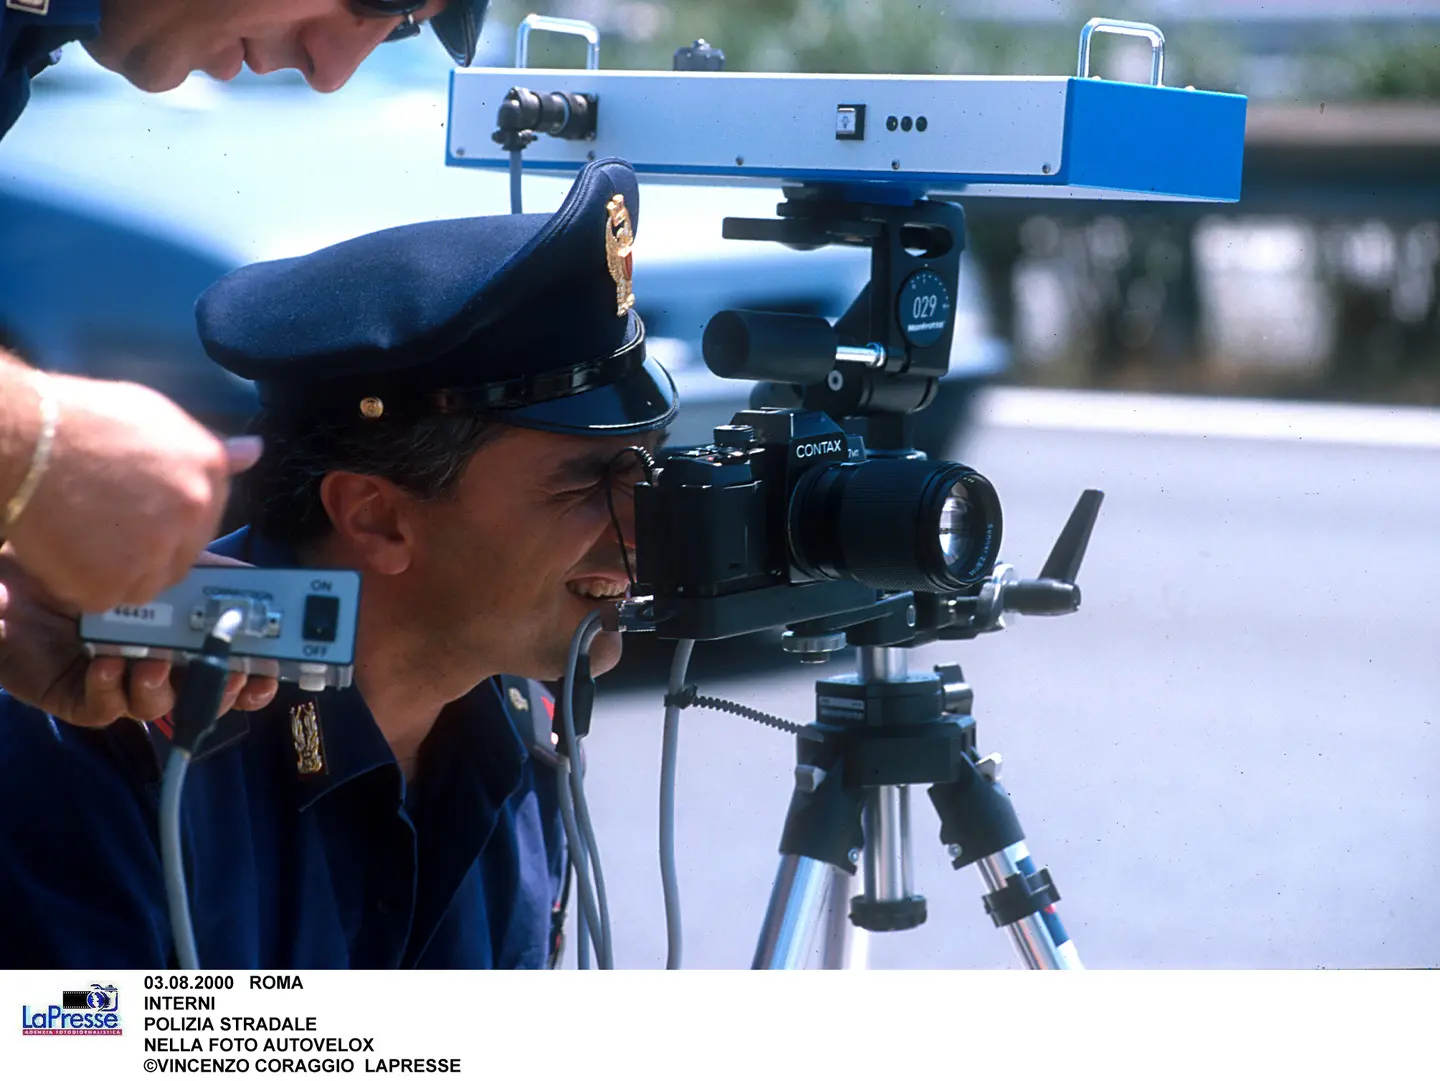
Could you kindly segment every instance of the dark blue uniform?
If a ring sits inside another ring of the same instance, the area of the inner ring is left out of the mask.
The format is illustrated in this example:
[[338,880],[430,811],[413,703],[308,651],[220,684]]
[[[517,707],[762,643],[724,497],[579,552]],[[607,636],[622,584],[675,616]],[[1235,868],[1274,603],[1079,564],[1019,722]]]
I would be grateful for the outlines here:
[[100,0],[0,0],[0,138],[12,127],[29,101],[30,79],[58,59],[58,50],[68,42],[87,40],[95,36],[100,22]]
[[[535,684],[500,676],[446,707],[421,747],[415,784],[408,785],[380,729],[355,688],[310,694],[287,683],[265,711],[227,716],[199,747],[182,792],[183,845],[198,955],[205,967],[542,966],[553,946],[552,912],[563,881],[564,850],[549,718]],[[427,418],[463,412],[490,423],[584,436],[630,435],[664,428],[679,404],[667,372],[646,353],[643,323],[633,309],[630,249],[638,219],[638,186],[631,168],[613,159],[588,164],[555,215],[521,215],[419,223],[365,236],[301,257],[240,268],[210,287],[196,306],[199,335],[212,359],[256,384],[280,439],[250,475],[270,470],[290,490],[284,439],[301,430],[406,443]],[[174,962],[158,835],[159,794],[168,736],[166,725],[121,721],[103,730],[76,729],[0,695],[0,966],[50,969],[147,968]],[[215,550],[261,566],[298,566],[296,526],[332,528],[314,493],[284,515],[257,498],[252,519],[268,536],[244,531],[218,542]]]
[[[564,850],[554,770],[528,753],[534,696],[512,698],[492,679],[445,709],[421,749],[416,784],[410,786],[355,687],[310,695],[286,684],[265,711],[229,715],[203,746],[187,778],[183,802],[183,834],[199,957],[206,968],[544,967],[552,946],[552,913],[561,888]],[[158,807],[168,725],[122,721],[104,730],[76,729],[0,694],[0,968],[160,968],[174,962],[160,858]],[[315,704],[324,768],[316,774],[300,773],[289,716],[307,701]],[[295,564],[275,545],[250,542],[244,531],[217,543],[216,550],[265,565]]]

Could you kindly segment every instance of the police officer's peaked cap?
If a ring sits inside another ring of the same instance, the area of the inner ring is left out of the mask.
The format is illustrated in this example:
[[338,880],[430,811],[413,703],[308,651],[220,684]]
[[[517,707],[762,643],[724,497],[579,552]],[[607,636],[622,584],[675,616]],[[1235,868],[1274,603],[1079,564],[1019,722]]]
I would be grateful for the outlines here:
[[637,181],[628,163],[608,158],[585,166],[555,215],[510,215],[419,223],[370,234],[300,257],[251,265],[228,274],[202,295],[196,308],[200,335],[209,356],[235,375],[254,380],[264,408],[306,416],[348,416],[378,423],[440,411],[486,414],[503,423],[562,432],[623,435],[664,428],[673,419],[677,404],[673,382],[658,362],[645,356],[643,323],[632,309],[630,250],[638,220]]
[[468,67],[473,61],[490,0],[448,0],[445,8],[431,19],[430,23],[437,37],[456,64]]

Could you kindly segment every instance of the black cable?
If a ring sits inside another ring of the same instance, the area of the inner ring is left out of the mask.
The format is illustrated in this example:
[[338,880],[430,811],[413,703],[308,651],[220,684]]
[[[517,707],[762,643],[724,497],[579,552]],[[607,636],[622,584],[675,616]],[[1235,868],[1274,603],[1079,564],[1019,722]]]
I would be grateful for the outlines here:
[[692,684],[684,687],[678,695],[667,695],[665,702],[666,706],[675,705],[682,709],[693,707],[734,714],[793,735],[802,731],[803,726],[749,707],[723,699],[698,695],[697,687]]
[[619,450],[607,464],[604,479],[607,505],[620,549],[630,587],[634,588],[636,584],[636,577],[631,565],[623,532],[614,504],[612,477],[614,468],[622,456],[633,453],[640,461],[645,471],[646,481],[653,484],[657,467],[654,458],[643,446],[631,446]]

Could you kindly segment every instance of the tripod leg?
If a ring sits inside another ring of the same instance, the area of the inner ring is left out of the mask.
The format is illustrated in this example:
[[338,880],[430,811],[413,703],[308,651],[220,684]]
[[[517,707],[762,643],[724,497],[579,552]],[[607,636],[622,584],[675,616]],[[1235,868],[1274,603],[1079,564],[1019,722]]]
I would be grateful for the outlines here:
[[[1012,920],[1005,927],[1026,966],[1031,969],[1083,969],[1078,953],[1063,926],[1052,903],[1034,912]],[[1025,842],[1020,841],[978,861],[977,865],[992,898],[1015,888],[1015,884],[1033,880],[1036,870]]]
[[797,737],[796,785],[787,814],[779,848],[782,856],[752,963],[753,968],[804,968],[816,941],[815,934],[825,922],[826,898],[833,874],[853,877],[864,841],[861,793],[844,783],[844,757],[832,730],[816,724],[801,731]]
[[803,967],[816,932],[823,922],[827,888],[830,884],[832,867],[824,862],[807,857],[787,854],[782,856],[752,964],[754,969],[798,969]]
[[868,932],[854,925],[850,917],[850,906],[859,886],[855,876],[832,867],[830,871],[830,885],[822,932],[821,968],[829,970],[862,969],[868,968]]
[[1007,929],[1024,963],[1030,968],[1059,969],[1083,967],[1073,944],[1053,908],[1060,895],[1047,869],[1037,869],[1033,863],[1016,813],[1007,791],[998,783],[999,755],[975,761],[973,746],[960,761],[957,780],[934,786],[928,791],[941,820],[941,836],[955,868],[976,864],[989,891],[983,904],[996,926]]

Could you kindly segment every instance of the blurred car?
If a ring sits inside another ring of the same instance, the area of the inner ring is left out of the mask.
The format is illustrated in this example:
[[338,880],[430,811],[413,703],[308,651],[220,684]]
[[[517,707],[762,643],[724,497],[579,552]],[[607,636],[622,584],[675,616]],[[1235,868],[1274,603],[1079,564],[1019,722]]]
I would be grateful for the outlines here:
[[46,201],[0,186],[0,345],[40,366],[53,370],[142,383],[159,389],[208,426],[228,432],[237,431],[257,405],[253,385],[208,362],[198,344],[193,314],[195,296],[231,267],[227,260],[101,214]]
[[[218,431],[238,431],[256,406],[254,387],[207,362],[193,330],[193,299],[221,274],[247,262],[293,255],[402,222],[508,212],[508,177],[496,172],[451,168],[443,164],[448,62],[432,42],[387,45],[336,95],[315,95],[293,78],[245,75],[228,85],[195,75],[174,92],[146,96],[97,66],[77,47],[36,81],[33,103],[0,146],[0,340],[39,366],[101,377],[131,379],[158,388]],[[780,191],[645,184],[642,193],[634,288],[652,349],[674,374],[683,402],[672,443],[708,443],[711,429],[748,405],[751,383],[716,378],[703,364],[699,346],[705,323],[716,310],[738,307],[839,317],[866,283],[869,253],[844,248],[799,252],[774,244],[722,240],[721,221],[727,215],[772,217]],[[951,365],[938,402],[918,417],[921,448],[938,455],[962,436],[970,393],[1008,367],[1008,348],[991,334],[978,274],[963,268]],[[553,211],[569,186],[565,179],[533,176],[525,179],[525,210]]]

